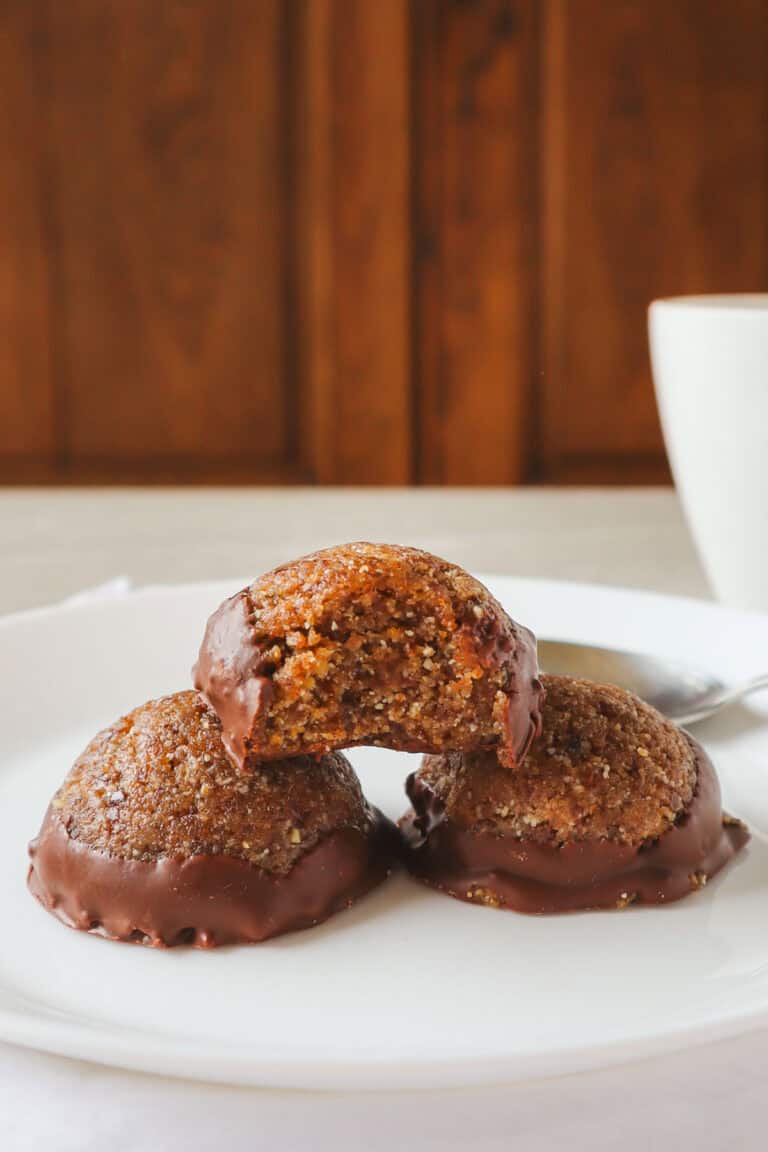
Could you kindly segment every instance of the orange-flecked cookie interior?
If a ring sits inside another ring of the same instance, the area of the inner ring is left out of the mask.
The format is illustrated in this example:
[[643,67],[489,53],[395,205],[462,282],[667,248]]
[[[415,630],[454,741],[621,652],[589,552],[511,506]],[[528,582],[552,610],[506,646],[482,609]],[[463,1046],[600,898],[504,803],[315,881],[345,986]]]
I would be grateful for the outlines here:
[[513,622],[485,587],[459,567],[413,548],[359,543],[327,549],[272,571],[223,604],[209,621],[194,674],[195,683],[221,718],[226,746],[237,764],[364,744],[381,745],[400,750],[440,752],[494,747],[505,764],[520,761],[539,725],[541,697],[533,635]]

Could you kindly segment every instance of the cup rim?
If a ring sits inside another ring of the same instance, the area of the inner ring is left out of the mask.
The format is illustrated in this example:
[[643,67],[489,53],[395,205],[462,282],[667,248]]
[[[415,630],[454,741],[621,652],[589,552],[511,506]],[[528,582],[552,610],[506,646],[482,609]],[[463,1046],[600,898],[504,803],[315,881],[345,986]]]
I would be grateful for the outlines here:
[[740,313],[754,315],[768,313],[768,292],[748,293],[699,294],[672,296],[656,298],[648,306],[649,313],[662,309],[702,311],[716,311],[722,313]]

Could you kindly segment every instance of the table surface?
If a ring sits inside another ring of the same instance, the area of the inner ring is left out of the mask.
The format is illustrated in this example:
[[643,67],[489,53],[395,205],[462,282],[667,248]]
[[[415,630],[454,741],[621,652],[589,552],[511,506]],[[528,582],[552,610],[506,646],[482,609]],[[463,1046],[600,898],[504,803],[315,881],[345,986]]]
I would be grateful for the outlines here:
[[4,558],[0,570],[0,612],[51,602],[119,575],[128,575],[135,583],[187,581],[254,574],[299,554],[334,543],[356,539],[395,541],[421,546],[476,571],[622,585],[697,596],[708,596],[707,586],[672,489],[417,489],[21,489],[0,491],[0,527]]
[[[141,490],[37,490],[0,492],[3,562],[0,566],[0,612],[33,607],[122,575],[135,582],[192,580],[253,574],[297,554],[339,541],[360,538],[403,541],[425,547],[476,570],[624,585],[697,596],[709,593],[672,490]],[[728,1147],[761,1150],[765,1142],[765,1075],[768,1038],[759,1034],[642,1063],[576,1076],[467,1092],[354,1096],[244,1090],[131,1074],[0,1045],[0,1149],[15,1152],[50,1147],[62,1152],[190,1149],[195,1152],[283,1147],[292,1152],[366,1148],[370,1152],[396,1147],[431,1152],[465,1149],[502,1151],[518,1140],[545,1152],[613,1149],[620,1143],[625,1152],[674,1145],[712,1152]]]

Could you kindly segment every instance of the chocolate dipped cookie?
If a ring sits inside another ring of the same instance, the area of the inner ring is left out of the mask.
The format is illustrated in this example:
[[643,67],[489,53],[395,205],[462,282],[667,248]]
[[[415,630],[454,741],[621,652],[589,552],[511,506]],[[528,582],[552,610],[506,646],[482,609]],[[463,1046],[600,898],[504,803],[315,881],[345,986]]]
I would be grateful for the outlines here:
[[47,910],[69,926],[116,939],[161,946],[188,943],[200,947],[256,941],[320,923],[383,881],[393,866],[399,848],[396,829],[365,801],[354,771],[341,753],[276,761],[242,775],[224,753],[219,719],[196,692],[186,691],[144,704],[100,733],[88,745],[53,798],[39,834],[30,846],[29,888]]
[[562,677],[544,676],[546,695],[542,731],[518,772],[506,772],[491,752],[426,757],[420,770],[408,778],[407,791],[413,807],[401,823],[408,843],[407,864],[414,875],[460,899],[534,914],[674,901],[704,886],[745,844],[749,836],[744,824],[722,813],[719,785],[712,763],[698,743],[638,698],[620,688]]
[[431,753],[493,749],[507,767],[521,761],[539,727],[542,697],[533,634],[511,620],[487,589],[462,569],[416,548],[355,542],[316,553],[270,571],[220,606],[209,620],[194,673],[194,682],[221,719],[224,744],[237,765],[364,744]]

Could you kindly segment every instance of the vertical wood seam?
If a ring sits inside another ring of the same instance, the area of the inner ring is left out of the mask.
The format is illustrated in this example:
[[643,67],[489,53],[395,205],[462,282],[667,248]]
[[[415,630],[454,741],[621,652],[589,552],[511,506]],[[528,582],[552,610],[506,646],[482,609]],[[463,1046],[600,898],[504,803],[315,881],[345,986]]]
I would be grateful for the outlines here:
[[540,276],[539,281],[540,303],[540,385],[534,413],[536,421],[536,451],[535,478],[540,481],[545,478],[552,464],[544,433],[551,406],[551,389],[560,376],[563,368],[561,355],[563,335],[562,314],[564,294],[561,256],[564,250],[563,205],[565,182],[567,134],[563,131],[562,108],[566,50],[564,0],[544,0],[541,39],[541,126],[539,134],[540,146]]
[[422,348],[421,311],[419,305],[418,249],[420,226],[420,209],[418,197],[418,159],[421,149],[421,122],[418,115],[417,94],[417,78],[421,50],[419,17],[419,0],[411,0],[409,7],[409,115],[410,129],[409,152],[409,212],[410,232],[408,246],[409,306],[410,316],[409,339],[409,382],[411,433],[410,456],[410,483],[418,485],[423,484],[422,447],[423,434],[421,404]]
[[52,110],[56,96],[50,24],[50,6],[46,3],[40,10],[39,17],[44,43],[42,60],[37,60],[36,77],[39,97],[44,110],[41,120],[43,135],[40,171],[40,190],[41,236],[44,244],[48,298],[48,338],[49,342],[48,385],[50,391],[53,449],[51,459],[57,473],[67,474],[70,464],[67,397],[71,387],[72,376],[67,344],[67,325],[68,301],[64,283],[61,207],[59,191],[61,177],[56,160],[53,138]]
[[291,339],[291,320],[298,315],[298,215],[297,158],[294,144],[298,109],[298,87],[295,80],[300,59],[297,0],[282,0],[279,12],[279,90],[279,113],[284,129],[281,134],[280,155],[282,198],[277,225],[281,230],[282,260],[281,264],[282,296],[280,343],[282,348],[283,394],[283,464],[287,468],[295,461],[301,475],[305,466],[300,423],[300,408],[299,353],[296,341]]

